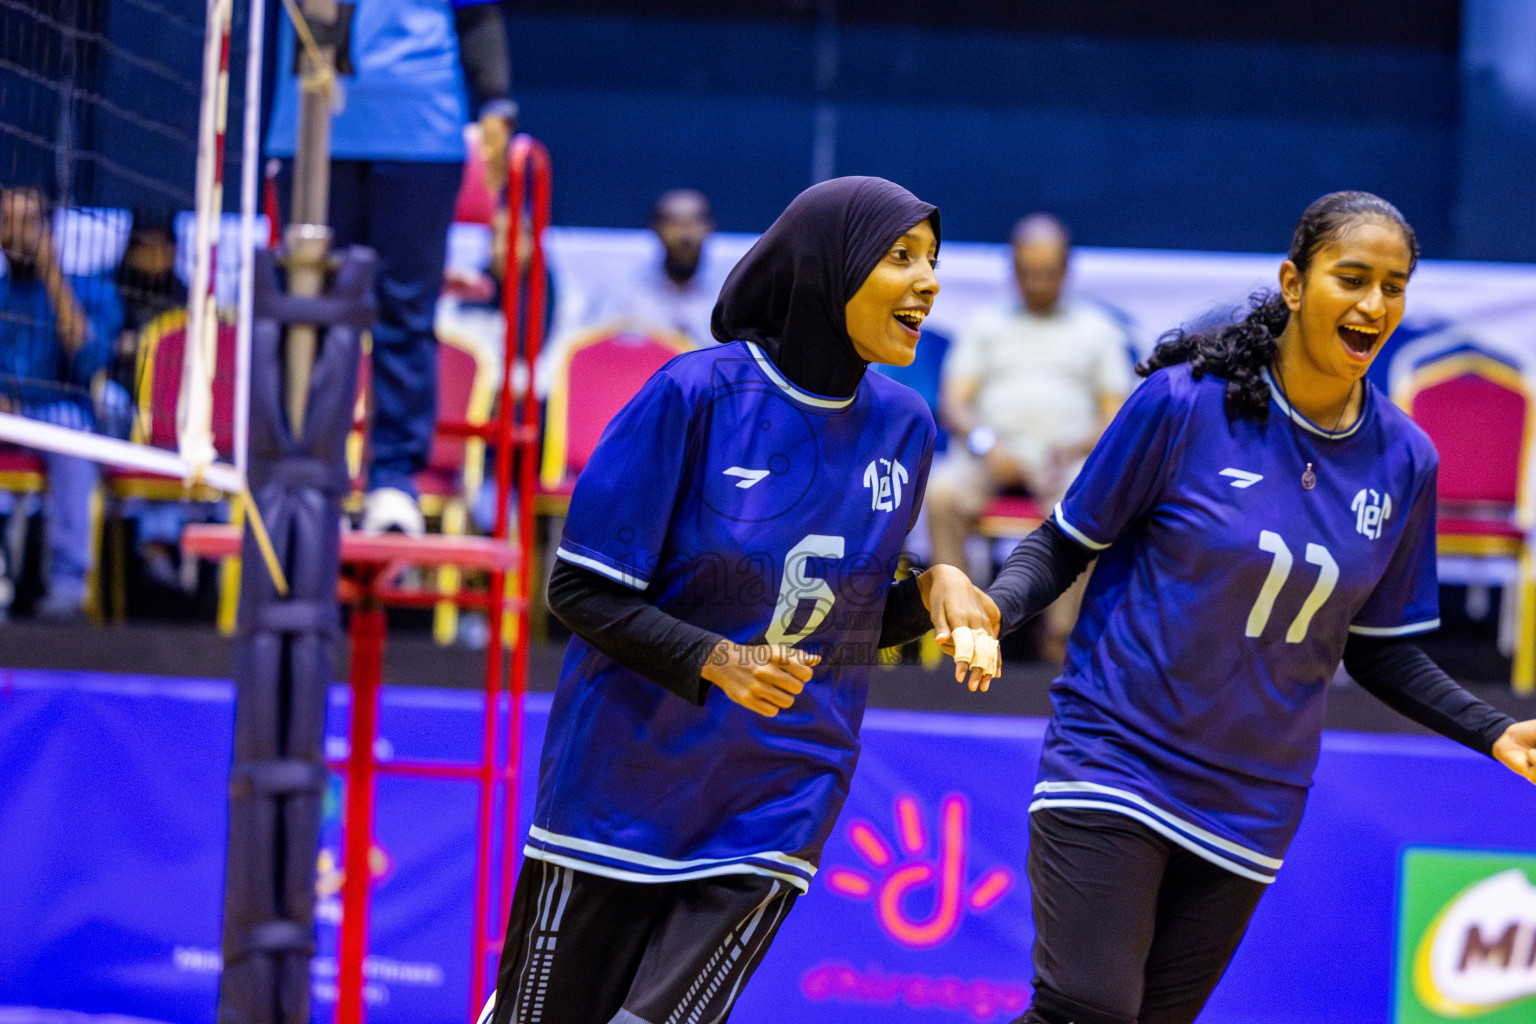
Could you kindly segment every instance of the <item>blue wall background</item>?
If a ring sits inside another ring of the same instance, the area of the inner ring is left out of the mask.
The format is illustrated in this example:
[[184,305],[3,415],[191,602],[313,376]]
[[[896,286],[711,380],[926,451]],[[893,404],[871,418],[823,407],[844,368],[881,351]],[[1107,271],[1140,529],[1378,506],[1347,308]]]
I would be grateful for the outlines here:
[[[867,173],[891,177],[942,206],[950,238],[1000,241],[1020,215],[1040,206],[1060,213],[1082,243],[1112,246],[1272,251],[1283,247],[1304,204],[1334,188],[1362,187],[1391,196],[1419,228],[1427,251],[1445,255],[1451,246],[1450,199],[1455,190],[1459,104],[1457,53],[1420,48],[1014,35],[980,30],[855,25],[819,35],[815,27],[771,22],[668,22],[632,17],[557,17],[513,15],[515,75],[526,128],[550,145],[558,177],[555,220],[565,225],[626,226],[642,225],[649,201],[667,186],[694,185],[711,194],[723,229],[758,232],[815,176],[819,122],[832,174]],[[817,95],[818,45],[836,49],[836,83]]]
[[[652,199],[669,186],[695,185],[713,196],[722,229],[759,232],[799,189],[830,174],[871,173],[892,177],[942,205],[950,238],[996,242],[1025,211],[1046,207],[1065,217],[1082,243],[1105,246],[1262,251],[1283,249],[1301,207],[1323,192],[1345,187],[1373,189],[1398,203],[1418,228],[1428,257],[1536,261],[1536,5],[1526,0],[1364,0],[1346,7],[1233,5],[1200,0],[1164,5],[1102,0],[1047,6],[977,0],[962,6],[919,0],[735,0],[727,5],[686,0],[517,0],[506,5],[523,126],[550,144],[556,167],[555,221],[569,226],[642,226]],[[141,130],[131,115],[154,111],[195,125],[192,99],[159,70],[196,82],[199,55],[180,23],[202,21],[202,0],[164,0],[160,19],[140,0],[78,0],[82,18],[112,41],[79,57],[77,83],[101,95],[81,100],[74,200],[143,207],[175,201],[145,185],[144,173],[191,182],[191,148],[184,137]],[[8,63],[0,60],[0,107],[13,131],[0,132],[0,174],[48,163],[57,117],[9,52],[17,46],[57,57],[64,35],[39,51],[34,36],[9,30],[21,13],[6,11]],[[11,150],[46,140],[30,163]],[[282,5],[268,4],[274,31]]]

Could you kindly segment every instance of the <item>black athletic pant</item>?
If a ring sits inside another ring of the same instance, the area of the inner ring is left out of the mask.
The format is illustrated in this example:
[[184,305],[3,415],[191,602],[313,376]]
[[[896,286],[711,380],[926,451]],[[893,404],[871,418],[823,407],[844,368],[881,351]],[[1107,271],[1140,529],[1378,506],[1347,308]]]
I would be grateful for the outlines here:
[[799,892],[783,881],[758,875],[736,874],[671,883],[641,883],[620,881],[529,858],[519,873],[493,1000],[480,1022],[495,1024],[722,1024]]
[[1123,814],[1087,809],[1040,809],[1031,814],[1028,866],[1036,930],[1033,1008],[1014,1024],[1190,1024],[1203,1007],[1235,951],[1266,884],[1237,875],[1202,858]]

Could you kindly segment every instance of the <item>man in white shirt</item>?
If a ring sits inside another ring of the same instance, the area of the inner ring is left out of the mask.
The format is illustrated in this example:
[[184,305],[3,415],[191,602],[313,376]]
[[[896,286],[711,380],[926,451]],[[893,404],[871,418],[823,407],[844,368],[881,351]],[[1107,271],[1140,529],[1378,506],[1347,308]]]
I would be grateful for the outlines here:
[[[952,440],[948,456],[931,471],[926,502],[934,563],[965,565],[964,545],[984,507],[1002,490],[1024,490],[1047,512],[1060,499],[1131,388],[1131,364],[1122,327],[1092,305],[1061,299],[1070,256],[1070,238],[1064,226],[1051,215],[1036,213],[1018,222],[1011,237],[1015,273],[1022,304],[978,314],[945,356],[939,410]],[[1043,658],[1061,661],[1087,574],[1046,613],[1040,645]]]
[[654,205],[650,225],[662,244],[663,261],[640,268],[636,273],[606,286],[594,299],[589,314],[583,318],[587,324],[596,325],[622,320],[675,331],[689,338],[697,348],[715,344],[710,329],[710,317],[723,281],[704,261],[705,245],[715,226],[708,197],[693,189],[674,189],[663,194]]

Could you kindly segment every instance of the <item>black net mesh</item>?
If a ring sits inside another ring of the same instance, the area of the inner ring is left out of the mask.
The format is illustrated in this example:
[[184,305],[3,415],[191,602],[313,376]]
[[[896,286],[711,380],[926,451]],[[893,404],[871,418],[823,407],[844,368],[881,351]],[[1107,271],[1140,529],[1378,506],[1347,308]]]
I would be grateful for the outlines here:
[[[149,351],[162,336],[179,337],[191,272],[195,174],[206,11],[203,0],[0,0],[0,241],[5,256],[0,289],[0,409],[163,446],[173,443],[174,408],[164,409],[168,388],[155,388]],[[231,33],[224,206],[232,209],[238,198],[241,115],[246,52],[246,4],[237,3]],[[234,235],[225,233],[218,293],[221,307],[233,305]]]

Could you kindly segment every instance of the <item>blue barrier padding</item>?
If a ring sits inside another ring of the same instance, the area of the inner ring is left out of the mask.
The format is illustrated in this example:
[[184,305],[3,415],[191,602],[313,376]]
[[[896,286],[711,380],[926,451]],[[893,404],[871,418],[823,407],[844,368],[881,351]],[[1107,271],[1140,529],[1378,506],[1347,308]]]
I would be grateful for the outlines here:
[[[186,1024],[211,1024],[214,1018],[233,702],[227,681],[2,670],[0,685],[0,1024],[81,1024],[81,1014]],[[850,797],[810,893],[799,902],[731,1019],[738,1024],[777,1022],[935,1024],[1010,1021],[1027,1001],[1032,933],[1024,865],[1028,802],[1044,723],[1038,720],[874,710],[865,717],[865,748]],[[1202,1021],[1206,1024],[1350,1024],[1391,1019],[1398,870],[1407,845],[1531,851],[1532,788],[1487,760],[1436,737],[1327,734],[1305,823]],[[462,1024],[466,1017],[476,787],[465,782],[385,777],[380,779],[368,990],[370,1024]],[[474,759],[479,751],[481,697],[468,691],[392,688],[383,693],[378,754],[384,760]],[[331,778],[320,867],[314,1014],[324,1024],[333,1009],[342,782]],[[528,697],[523,808],[526,816],[550,698]],[[347,691],[331,691],[327,756],[345,756]]]

